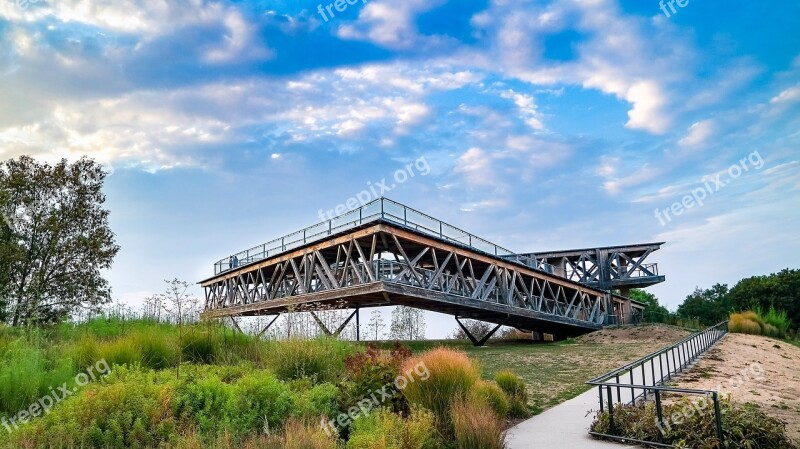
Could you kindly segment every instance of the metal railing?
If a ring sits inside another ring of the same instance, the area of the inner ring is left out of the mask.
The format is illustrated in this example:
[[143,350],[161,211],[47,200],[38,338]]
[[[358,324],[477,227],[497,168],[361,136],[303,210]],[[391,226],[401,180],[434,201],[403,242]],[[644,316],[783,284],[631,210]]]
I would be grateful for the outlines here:
[[608,410],[610,434],[590,433],[597,436],[623,441],[650,444],[663,447],[674,447],[663,443],[663,434],[659,432],[659,441],[639,441],[616,434],[614,419],[614,405],[629,404],[634,405],[640,400],[646,401],[652,398],[655,402],[659,431],[663,430],[664,421],[662,399],[664,393],[700,395],[712,398],[715,412],[716,431],[721,445],[723,437],[718,391],[685,389],[663,386],[665,381],[670,381],[679,373],[683,373],[686,368],[727,334],[727,320],[690,336],[671,346],[652,353],[618,369],[588,381],[587,384],[598,387],[600,411]]
[[521,263],[520,256],[507,249],[465,231],[421,212],[386,198],[379,198],[359,208],[334,218],[235,254],[214,263],[214,275],[277,255],[363,225],[379,221],[389,222],[401,226],[491,255],[502,257]]

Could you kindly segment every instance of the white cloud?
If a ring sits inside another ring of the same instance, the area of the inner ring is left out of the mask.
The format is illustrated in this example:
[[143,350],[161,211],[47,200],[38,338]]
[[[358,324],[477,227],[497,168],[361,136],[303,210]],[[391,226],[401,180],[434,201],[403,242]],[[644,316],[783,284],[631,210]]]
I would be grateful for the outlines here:
[[687,134],[678,142],[680,146],[688,148],[696,148],[702,146],[707,143],[708,140],[715,135],[715,127],[712,120],[704,120],[693,124],[689,129]]
[[800,85],[784,90],[770,100],[770,103],[774,105],[791,103],[800,100]]
[[414,22],[417,15],[434,8],[443,3],[443,0],[408,0],[401,2],[374,0],[362,7],[357,22],[340,25],[336,33],[341,39],[356,40],[367,40],[381,46],[394,49],[408,49],[413,47],[418,48],[427,41],[437,39],[420,36]]

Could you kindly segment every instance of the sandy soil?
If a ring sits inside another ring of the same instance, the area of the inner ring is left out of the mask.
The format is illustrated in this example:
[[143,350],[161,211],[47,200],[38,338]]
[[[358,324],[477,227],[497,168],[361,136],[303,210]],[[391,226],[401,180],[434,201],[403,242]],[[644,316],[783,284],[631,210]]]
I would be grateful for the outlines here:
[[609,328],[579,337],[577,341],[581,343],[597,343],[601,344],[616,343],[626,344],[631,343],[656,342],[661,345],[653,350],[668,346],[672,343],[677,342],[689,335],[688,332],[673,326],[655,324],[653,325],[643,325],[631,327],[625,327]]
[[738,334],[729,334],[717,345],[685,376],[678,381],[679,386],[686,388],[714,390],[718,389],[724,394],[731,394],[733,401],[757,403],[765,413],[780,419],[787,423],[787,430],[793,439],[800,442],[800,348],[784,342],[764,337]]

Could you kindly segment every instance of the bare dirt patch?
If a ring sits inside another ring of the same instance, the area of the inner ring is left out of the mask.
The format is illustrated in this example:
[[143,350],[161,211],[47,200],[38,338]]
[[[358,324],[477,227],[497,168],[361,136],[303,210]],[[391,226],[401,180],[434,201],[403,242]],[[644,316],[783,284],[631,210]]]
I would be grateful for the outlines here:
[[645,325],[626,327],[609,328],[579,337],[577,341],[581,343],[589,344],[593,343],[602,344],[620,344],[652,342],[662,345],[655,349],[659,349],[668,346],[679,341],[690,334],[686,330],[673,326],[655,324],[651,325]]
[[751,402],[757,404],[766,413],[786,422],[789,435],[796,441],[800,441],[800,348],[785,342],[765,337],[739,334],[729,334],[719,343],[685,376],[678,380],[678,386],[686,388],[712,390],[718,390],[725,394],[730,394],[733,400],[740,402]]

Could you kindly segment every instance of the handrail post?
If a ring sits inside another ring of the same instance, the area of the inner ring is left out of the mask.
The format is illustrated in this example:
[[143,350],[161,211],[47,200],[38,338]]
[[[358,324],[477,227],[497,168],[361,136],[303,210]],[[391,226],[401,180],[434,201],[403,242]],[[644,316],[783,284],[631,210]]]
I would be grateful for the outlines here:
[[713,397],[715,412],[715,420],[717,435],[719,439],[719,447],[723,447],[723,443],[724,437],[722,427],[721,413],[718,395],[718,392],[713,392]]
[[655,392],[655,396],[657,419],[657,424],[659,440],[658,442],[661,443],[663,442],[663,414],[661,400],[660,391],[656,389]]
[[611,386],[607,386],[607,390],[609,397],[608,403],[609,413],[609,422],[611,435],[614,435],[616,433],[615,428],[614,419],[614,415],[613,398],[611,394]]

